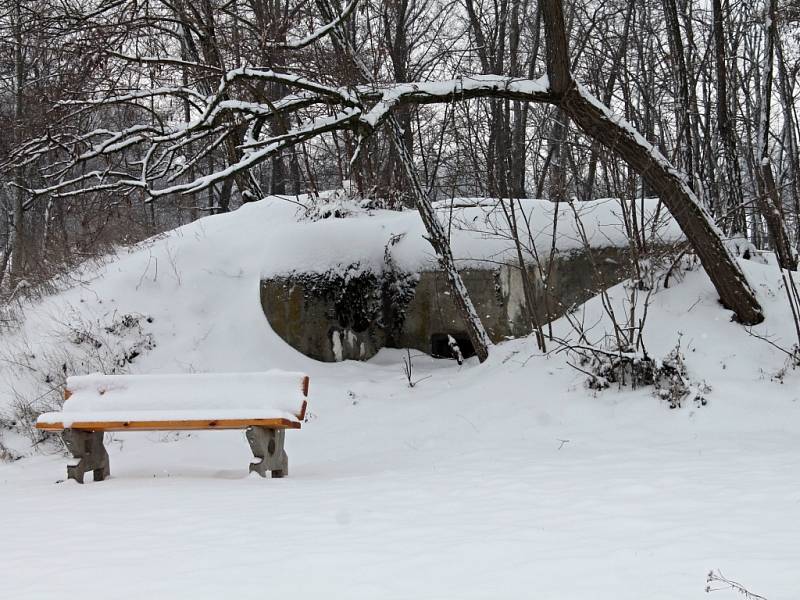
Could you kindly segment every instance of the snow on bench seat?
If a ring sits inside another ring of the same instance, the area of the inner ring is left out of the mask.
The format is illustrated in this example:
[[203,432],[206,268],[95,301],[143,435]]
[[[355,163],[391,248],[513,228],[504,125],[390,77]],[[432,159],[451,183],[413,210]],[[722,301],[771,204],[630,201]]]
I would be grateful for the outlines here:
[[277,429],[284,428],[300,428],[305,413],[309,378],[303,373],[272,370],[258,373],[212,373],[165,375],[110,375],[96,374],[68,377],[65,393],[65,403],[61,411],[42,414],[37,421],[37,429],[56,431],[69,428],[96,431],[195,429],[242,429],[253,426]]

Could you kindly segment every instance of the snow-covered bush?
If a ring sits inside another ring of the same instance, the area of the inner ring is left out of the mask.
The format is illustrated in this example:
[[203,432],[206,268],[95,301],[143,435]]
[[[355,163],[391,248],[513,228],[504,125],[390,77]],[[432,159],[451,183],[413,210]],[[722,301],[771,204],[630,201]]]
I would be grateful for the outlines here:
[[[38,445],[46,436],[34,428],[35,419],[42,412],[59,409],[63,401],[63,391],[68,375],[102,372],[111,374],[127,372],[139,356],[153,349],[156,345],[153,335],[146,328],[154,320],[150,316],[132,313],[113,313],[89,320],[77,310],[71,310],[64,317],[53,319],[53,326],[46,334],[49,343],[45,345],[31,343],[21,333],[0,351],[0,362],[5,363],[7,378],[2,392],[10,396],[5,413],[0,415],[0,430],[12,431],[25,436]],[[0,455],[4,451],[0,444]]]
[[570,349],[577,357],[577,364],[581,370],[587,374],[587,386],[594,390],[603,390],[615,385],[621,388],[629,386],[634,389],[644,386],[654,384],[657,362],[645,354],[629,351],[614,351],[588,346],[581,346]]
[[742,236],[734,236],[725,240],[725,244],[728,249],[734,256],[741,257],[746,260],[752,260],[762,264],[770,264],[765,255],[764,251],[760,250],[748,239]]
[[325,192],[314,198],[309,198],[310,203],[305,208],[305,218],[310,221],[317,221],[332,218],[345,218],[368,212],[372,210],[382,209],[397,210],[399,206],[395,201],[378,198],[365,198],[358,194],[356,189],[346,181],[343,188],[336,190]]
[[681,349],[679,337],[678,343],[660,362],[655,372],[654,385],[656,395],[669,404],[669,408],[679,408],[685,403],[693,402],[697,405],[707,405],[707,395],[710,391],[710,387],[704,381],[698,382],[693,380],[689,377],[684,355]]
[[605,390],[616,384],[619,389],[627,387],[634,389],[652,385],[655,395],[674,409],[693,401],[698,406],[707,404],[707,395],[711,388],[704,382],[695,381],[689,375],[679,338],[678,344],[661,360],[654,359],[645,352],[636,352],[629,350],[617,350],[588,346],[575,346],[568,350],[577,357],[575,366],[587,375],[586,386],[594,390]]

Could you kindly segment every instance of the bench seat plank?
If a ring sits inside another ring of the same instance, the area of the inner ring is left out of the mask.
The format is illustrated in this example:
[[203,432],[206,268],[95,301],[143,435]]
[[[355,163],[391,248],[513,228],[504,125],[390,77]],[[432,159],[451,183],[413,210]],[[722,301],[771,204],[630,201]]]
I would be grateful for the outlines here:
[[102,431],[106,432],[129,431],[213,430],[244,429],[253,426],[271,429],[298,429],[302,426],[300,422],[282,418],[276,419],[223,419],[205,420],[201,419],[181,420],[168,420],[146,421],[142,420],[120,421],[77,421],[69,423],[65,428],[64,422],[38,422],[36,426],[39,430],[50,431],[60,431],[66,428],[89,431]]

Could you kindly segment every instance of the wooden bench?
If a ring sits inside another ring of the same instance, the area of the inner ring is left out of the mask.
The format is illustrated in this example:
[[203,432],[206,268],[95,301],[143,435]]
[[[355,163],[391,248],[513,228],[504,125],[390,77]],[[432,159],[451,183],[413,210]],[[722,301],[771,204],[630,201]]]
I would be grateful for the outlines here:
[[68,378],[64,394],[65,402],[61,411],[41,414],[35,427],[47,431],[61,431],[65,444],[76,460],[66,468],[68,478],[83,483],[85,473],[92,471],[94,481],[101,481],[110,475],[109,456],[103,444],[104,433],[122,431],[209,430],[244,429],[255,458],[248,469],[266,478],[268,470],[274,478],[288,476],[288,459],[284,448],[285,430],[300,428],[306,413],[309,379],[305,374],[276,371],[262,373],[161,375],[108,375],[96,374]]

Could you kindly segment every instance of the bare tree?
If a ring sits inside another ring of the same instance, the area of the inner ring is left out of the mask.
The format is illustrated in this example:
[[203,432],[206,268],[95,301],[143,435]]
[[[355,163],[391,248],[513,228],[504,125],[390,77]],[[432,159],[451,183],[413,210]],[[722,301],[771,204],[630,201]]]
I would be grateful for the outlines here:
[[773,67],[777,33],[777,0],[768,0],[764,11],[765,35],[765,46],[763,62],[762,90],[760,99],[761,109],[759,115],[759,160],[757,170],[761,211],[772,241],[780,267],[791,270],[797,270],[797,258],[793,250],[784,224],[785,220],[780,196],[777,189],[773,172],[769,143],[770,121],[773,79]]

